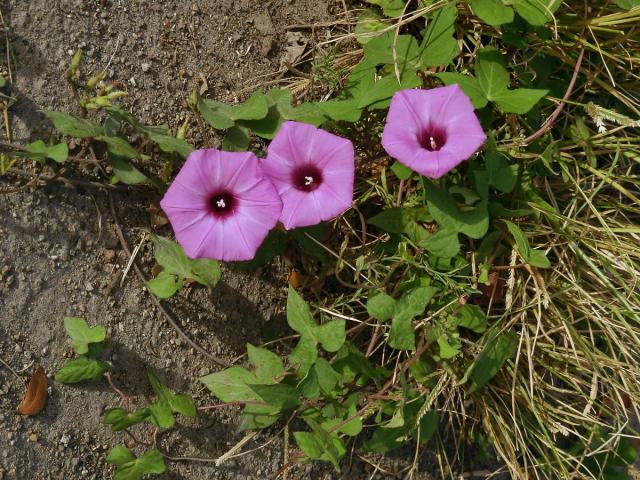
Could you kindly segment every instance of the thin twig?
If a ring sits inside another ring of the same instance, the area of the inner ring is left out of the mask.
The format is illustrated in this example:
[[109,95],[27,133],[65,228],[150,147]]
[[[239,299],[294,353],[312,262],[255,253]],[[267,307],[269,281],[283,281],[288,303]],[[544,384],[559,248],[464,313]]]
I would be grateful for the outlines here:
[[578,56],[571,80],[561,102],[557,106],[553,113],[548,117],[540,128],[531,135],[524,139],[523,145],[527,145],[536,140],[548,132],[555,122],[561,113],[567,101],[570,97],[573,91],[582,62],[584,57],[585,49],[584,45],[583,45]]

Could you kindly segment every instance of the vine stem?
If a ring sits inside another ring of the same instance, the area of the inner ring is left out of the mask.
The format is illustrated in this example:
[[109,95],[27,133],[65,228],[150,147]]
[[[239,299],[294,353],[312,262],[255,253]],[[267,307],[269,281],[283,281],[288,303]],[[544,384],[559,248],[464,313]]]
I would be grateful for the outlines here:
[[[210,353],[194,341],[182,330],[164,307],[162,303],[151,293],[150,297],[154,304],[160,311],[164,317],[182,338],[193,348],[214,362],[224,367],[230,367],[229,362]],[[123,249],[129,258],[131,253],[119,222],[112,194],[108,194],[109,204],[117,234]],[[147,284],[147,280],[135,261],[132,264],[138,278],[143,284]]]
[[116,393],[121,397],[121,404],[128,407],[132,397],[129,396],[125,394],[122,390],[117,387],[113,381],[111,372],[106,372],[104,376],[105,376],[110,386],[114,391]]
[[571,80],[561,102],[557,106],[553,113],[549,116],[538,130],[524,139],[523,145],[525,146],[536,140],[548,132],[558,118],[571,95],[572,95],[580,68],[584,57],[585,50],[585,46],[583,45],[578,56]]

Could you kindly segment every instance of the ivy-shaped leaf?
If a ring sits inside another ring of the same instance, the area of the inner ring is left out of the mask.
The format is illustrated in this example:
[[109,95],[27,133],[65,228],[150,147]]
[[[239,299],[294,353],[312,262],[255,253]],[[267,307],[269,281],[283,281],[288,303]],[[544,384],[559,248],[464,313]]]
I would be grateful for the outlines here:
[[400,16],[405,8],[406,0],[367,0],[368,3],[380,6],[386,16],[394,18],[395,17]]
[[363,10],[358,17],[355,29],[356,38],[360,44],[364,45],[371,41],[376,36],[375,33],[389,26],[383,21],[383,17],[377,12],[371,9]]
[[293,288],[289,287],[287,306],[287,320],[290,327],[301,335],[300,341],[290,356],[291,363],[299,365],[301,373],[306,373],[316,360],[318,342],[327,352],[337,352],[345,341],[345,320],[341,319],[333,320],[320,326],[314,321],[307,304]]
[[480,87],[486,96],[486,98],[496,103],[504,112],[511,113],[523,114],[527,112],[543,97],[549,92],[545,89],[528,89],[524,88],[509,90],[509,74],[506,68],[505,62],[499,51],[492,47],[486,47],[477,53],[475,71]]
[[426,30],[422,44],[420,45],[421,57],[420,63],[424,67],[432,67],[449,64],[459,53],[459,46],[455,36],[455,30],[454,26],[458,10],[454,3],[439,9],[432,14]]
[[[173,289],[174,293],[181,286],[184,279],[191,279],[203,285],[211,288],[215,286],[221,277],[221,271],[218,261],[207,259],[189,259],[180,245],[164,237],[153,235],[152,239],[154,243],[154,255],[156,260],[164,269],[156,278],[147,284],[152,291],[159,294],[159,296],[169,294]],[[172,286],[170,275],[178,277]]]
[[149,407],[149,412],[155,424],[163,428],[169,428],[173,426],[175,422],[174,413],[178,413],[190,417],[195,417],[197,413],[192,397],[184,394],[177,394],[160,382],[157,376],[152,372],[148,372],[148,377],[152,387],[158,397],[157,401]]
[[337,471],[339,468],[339,462],[346,452],[344,444],[335,432],[330,433],[322,428],[318,423],[309,418],[305,418],[305,420],[312,430],[312,432],[294,432],[294,437],[298,445],[307,456],[312,459],[328,461],[332,463]]
[[416,348],[412,321],[417,316],[422,314],[433,297],[440,290],[436,287],[426,286],[416,288],[404,294],[396,303],[392,321],[388,344],[393,348],[401,350],[412,350]]
[[552,20],[554,14],[560,6],[562,2],[561,0],[512,0],[516,12],[530,24],[536,26],[540,26]]
[[148,408],[140,409],[130,413],[121,408],[113,408],[106,410],[103,420],[105,424],[110,425],[113,432],[117,432],[146,421],[150,416],[150,412]]
[[503,4],[501,0],[468,0],[469,3],[474,13],[482,20],[489,25],[496,26],[512,22],[514,18],[514,13],[513,9]]
[[64,163],[68,157],[68,146],[65,141],[55,145],[46,145],[42,140],[38,140],[24,147],[24,151],[16,151],[15,155],[24,156],[39,161],[40,163],[44,163],[45,158],[49,158],[59,163]]
[[435,75],[446,85],[458,84],[463,91],[471,100],[474,108],[479,109],[484,107],[487,105],[488,101],[479,83],[478,79],[473,76],[450,72],[442,72]]
[[77,317],[66,317],[64,320],[64,326],[65,330],[69,336],[72,347],[75,352],[79,354],[86,354],[89,350],[89,344],[96,343],[100,343],[104,341],[106,337],[106,331],[105,327],[101,325],[96,325],[94,328],[89,326],[84,319]]
[[106,458],[106,462],[117,466],[116,471],[114,476],[114,480],[141,480],[145,475],[152,474],[161,474],[167,469],[162,454],[155,448],[147,451],[143,456],[136,458],[133,454],[127,447],[122,445],[114,447]]
[[427,181],[425,187],[429,210],[438,224],[443,228],[450,232],[455,232],[462,233],[471,238],[478,239],[482,238],[487,232],[489,225],[489,218],[486,200],[482,200],[475,207],[462,210],[458,207],[454,199],[448,191],[436,186],[433,182]]

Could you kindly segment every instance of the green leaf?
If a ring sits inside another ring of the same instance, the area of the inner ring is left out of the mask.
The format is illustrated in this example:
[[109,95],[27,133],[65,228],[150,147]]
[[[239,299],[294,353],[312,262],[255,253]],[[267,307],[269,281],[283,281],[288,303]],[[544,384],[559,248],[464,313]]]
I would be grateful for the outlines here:
[[472,383],[470,393],[471,393],[486,385],[498,372],[507,360],[511,359],[516,353],[518,341],[518,337],[516,333],[511,331],[500,334],[489,341],[475,362],[472,375]]
[[137,150],[126,140],[120,137],[102,135],[95,137],[97,141],[98,140],[106,143],[108,149],[113,155],[126,158],[132,159],[137,158],[140,156]]
[[142,127],[140,129],[149,139],[158,144],[159,148],[164,152],[169,152],[167,153],[175,152],[185,158],[193,151],[193,146],[184,140],[177,138],[170,134],[166,129],[158,127]]
[[282,411],[290,411],[295,409],[299,405],[297,389],[291,385],[281,384],[271,384],[269,385],[249,385],[250,388],[265,402],[277,408]]
[[516,10],[516,12],[530,24],[536,26],[540,26],[552,20],[554,14],[562,3],[562,0],[511,0]]
[[385,293],[379,293],[374,296],[370,296],[367,301],[367,311],[370,316],[380,321],[388,321],[394,316],[396,301],[390,296]]
[[317,342],[312,338],[308,336],[303,336],[289,356],[290,362],[292,365],[297,366],[302,374],[308,372],[311,367],[315,362],[318,354],[317,349]]
[[328,394],[332,392],[340,381],[342,377],[340,373],[336,372],[328,361],[323,358],[318,358],[314,366],[314,370],[317,376],[320,389],[326,394]]
[[421,67],[432,67],[449,64],[459,53],[459,48],[458,43],[455,37],[455,30],[454,26],[457,15],[457,8],[455,4],[451,4],[439,9],[433,13],[431,19],[428,23],[423,41],[420,47],[421,53]]
[[624,9],[626,10],[630,10],[635,7],[640,5],[640,0],[616,0],[615,2],[619,7]]
[[358,107],[358,101],[354,99],[350,99],[346,100],[331,100],[324,102],[319,102],[317,106],[327,117],[334,121],[357,122],[360,118],[362,113],[362,109]]
[[314,432],[294,432],[294,437],[298,445],[309,458],[331,462],[338,471],[339,468],[339,462],[346,452],[344,444],[335,432],[330,433],[325,430],[316,422],[309,418],[304,418]]
[[118,446],[113,448],[107,457],[106,462],[116,465],[117,469],[113,480],[141,480],[145,475],[152,474],[160,474],[165,472],[166,468],[162,454],[156,449],[150,449],[141,458],[136,458],[126,446]]
[[89,326],[84,319],[77,317],[66,317],[64,320],[64,326],[65,330],[69,336],[73,350],[79,354],[86,354],[89,349],[89,344],[94,343],[100,343],[104,341],[106,337],[106,331],[105,327],[101,325],[96,325],[94,328]]
[[305,102],[290,110],[284,119],[310,124],[318,127],[326,121],[325,114],[318,104],[309,102]]
[[513,237],[516,243],[518,251],[523,260],[528,261],[530,254],[530,249],[528,241],[525,235],[519,227],[515,224],[509,221],[506,221],[507,228]]
[[6,86],[6,78],[2,75],[0,75],[0,88]]
[[486,47],[479,51],[476,57],[476,61],[475,72],[481,89],[488,100],[493,100],[495,95],[506,90],[509,84],[509,75],[503,58],[499,51],[492,47]]
[[395,17],[400,16],[403,12],[405,8],[405,0],[367,0],[368,3],[380,6],[382,9],[384,14],[389,17]]
[[81,356],[66,363],[55,375],[55,380],[59,382],[68,384],[81,382],[87,380],[98,380],[108,368],[108,364],[104,362],[83,356]]
[[549,91],[545,89],[537,89],[517,88],[519,89],[505,90],[494,93],[491,99],[505,112],[512,113],[522,114],[526,113],[546,95]]
[[529,251],[528,263],[533,266],[540,268],[551,268],[551,263],[544,252],[537,250],[533,249]]
[[149,410],[152,418],[157,425],[163,428],[171,428],[175,422],[173,413],[178,413],[190,417],[195,417],[197,413],[195,405],[191,396],[182,394],[177,394],[160,382],[157,376],[152,372],[148,372],[148,377],[152,387],[158,397],[158,401],[150,406]]
[[411,350],[415,349],[415,336],[412,321],[415,317],[424,313],[427,305],[438,291],[437,287],[428,287],[418,287],[406,293],[397,301],[391,327],[391,331],[389,337],[389,346],[399,350]]
[[221,148],[226,151],[246,151],[250,144],[249,129],[241,126],[234,126],[228,130],[222,141]]
[[[510,193],[514,189],[518,179],[518,168],[517,164],[509,165],[504,155],[497,150],[493,138],[489,138],[487,151],[484,158],[487,170],[486,171],[488,175],[487,179],[488,183],[493,186],[498,190],[504,193]],[[486,193],[484,196],[481,192],[481,196],[486,197]]]
[[364,45],[371,41],[375,37],[374,33],[378,31],[382,30],[388,26],[382,19],[384,18],[377,12],[371,9],[365,9],[359,16],[356,24],[355,31],[356,39],[360,44]]
[[[150,183],[150,179],[130,163],[126,158],[115,155],[110,155],[110,163],[117,178],[124,183],[129,185],[133,185],[145,183]],[[115,137],[107,137],[111,139]]]
[[438,187],[431,182],[426,182],[426,193],[429,210],[439,225],[448,231],[460,232],[474,239],[481,239],[486,233],[489,226],[489,218],[486,199],[482,201],[474,208],[469,208],[462,210],[458,208],[454,199],[447,191]]
[[427,222],[433,220],[427,209],[422,208],[393,207],[384,210],[380,213],[369,219],[367,223],[375,226],[389,233],[406,233],[409,226],[416,221],[423,221]]
[[384,76],[373,85],[372,88],[364,92],[358,103],[359,108],[369,107],[373,109],[378,109],[387,108],[390,102],[391,97],[398,91],[417,87],[421,84],[421,79],[413,72],[408,72],[401,77],[401,82],[398,81],[396,74],[392,72]]
[[230,116],[234,121],[243,120],[259,120],[266,117],[269,109],[269,104],[265,95],[259,91],[255,91],[247,101],[237,106],[233,106],[230,111]]
[[264,348],[256,347],[250,344],[247,344],[247,349],[249,361],[255,368],[255,375],[258,382],[263,383],[272,383],[276,382],[276,377],[280,376],[284,373],[285,369],[284,365],[280,357],[274,353]]
[[103,420],[105,424],[110,425],[113,432],[117,432],[148,420],[150,414],[149,409],[146,408],[137,410],[131,413],[128,412],[121,408],[113,408],[106,410]]
[[412,176],[414,172],[408,167],[398,161],[396,161],[392,164],[391,169],[398,179],[403,180],[407,180]]
[[97,137],[105,134],[104,128],[98,124],[89,120],[81,119],[71,115],[59,112],[49,111],[44,110],[43,113],[51,120],[55,127],[60,133],[74,137],[82,138],[91,137]]
[[346,323],[344,319],[335,319],[316,327],[314,334],[323,349],[330,353],[338,351],[344,343],[346,338]]
[[163,270],[157,276],[146,283],[147,288],[157,297],[163,299],[167,299],[173,296],[184,284],[183,279],[173,274],[169,273],[165,270]]
[[200,379],[211,391],[215,396],[226,402],[236,402],[257,399],[258,397],[248,385],[257,382],[255,375],[242,367],[232,367],[221,371],[213,373],[200,378]]
[[349,94],[355,99],[360,99],[366,92],[372,88],[376,81],[377,75],[377,63],[366,55],[363,60],[353,68],[347,79],[347,84],[344,90],[343,90],[345,94]]
[[476,333],[483,333],[486,329],[487,325],[486,314],[478,305],[466,304],[459,309],[457,316],[457,325],[469,329]]
[[233,127],[235,123],[230,114],[230,107],[223,103],[217,101],[198,98],[197,107],[198,110],[205,120],[214,128],[221,130]]
[[394,31],[388,31],[374,38],[364,46],[364,52],[368,61],[377,64],[392,65],[397,66],[399,72],[402,76],[409,72],[414,71],[420,66],[420,48],[416,40],[412,35],[404,34],[396,36]]
[[244,121],[240,121],[239,125],[250,129],[252,132],[261,137],[269,140],[273,139],[276,133],[284,121],[284,118],[277,106],[274,105],[269,108],[267,116],[260,120]]
[[[49,158],[59,163],[64,163],[68,157],[68,146],[66,142],[63,142],[59,144],[50,146],[45,144],[42,140],[38,140],[24,147],[26,154],[24,155],[39,161],[43,161],[45,158]],[[16,152],[17,155],[21,155],[23,152]]]
[[457,232],[446,228],[441,228],[431,234],[424,240],[420,242],[420,246],[424,248],[436,257],[445,258],[452,258],[459,254],[460,249],[460,245]]
[[214,260],[204,259],[199,259],[193,260],[188,258],[179,244],[163,237],[153,235],[152,239],[154,243],[154,256],[159,265],[161,265],[167,273],[176,275],[182,278],[189,278],[201,284],[212,288],[219,280],[221,276],[221,270],[218,262]]
[[109,463],[116,465],[122,465],[135,460],[136,457],[133,454],[126,446],[121,445],[113,448],[108,455],[106,461]]
[[449,72],[436,73],[436,76],[446,85],[458,84],[463,91],[470,99],[475,109],[480,109],[487,105],[488,101],[479,83],[478,79],[472,76]]
[[461,345],[459,338],[443,333],[437,338],[437,342],[439,347],[439,354],[440,358],[445,359],[450,359],[454,357],[460,353]]
[[290,327],[301,335],[300,341],[290,356],[292,363],[299,365],[302,373],[306,373],[317,358],[317,344],[320,343],[327,352],[334,352],[340,349],[346,338],[345,323],[344,319],[337,319],[319,326],[313,319],[308,306],[299,294],[293,288],[289,287],[287,306],[287,320]]
[[513,9],[503,4],[501,0],[468,0],[469,3],[474,13],[482,20],[489,25],[495,26],[513,22],[514,17]]

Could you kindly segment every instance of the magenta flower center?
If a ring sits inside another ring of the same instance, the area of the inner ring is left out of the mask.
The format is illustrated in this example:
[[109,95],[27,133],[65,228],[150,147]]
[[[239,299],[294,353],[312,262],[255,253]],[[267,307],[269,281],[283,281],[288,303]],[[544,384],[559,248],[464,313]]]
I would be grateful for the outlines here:
[[429,151],[438,151],[445,145],[447,140],[447,136],[446,131],[440,128],[430,126],[418,133],[418,140],[421,146],[425,149]]
[[232,213],[234,209],[236,202],[235,198],[230,192],[226,191],[222,191],[214,194],[210,196],[209,201],[209,207],[210,213],[215,216],[223,218]]
[[293,185],[299,190],[309,192],[318,188],[322,182],[323,179],[321,171],[316,167],[312,165],[308,165],[296,169],[293,173]]

